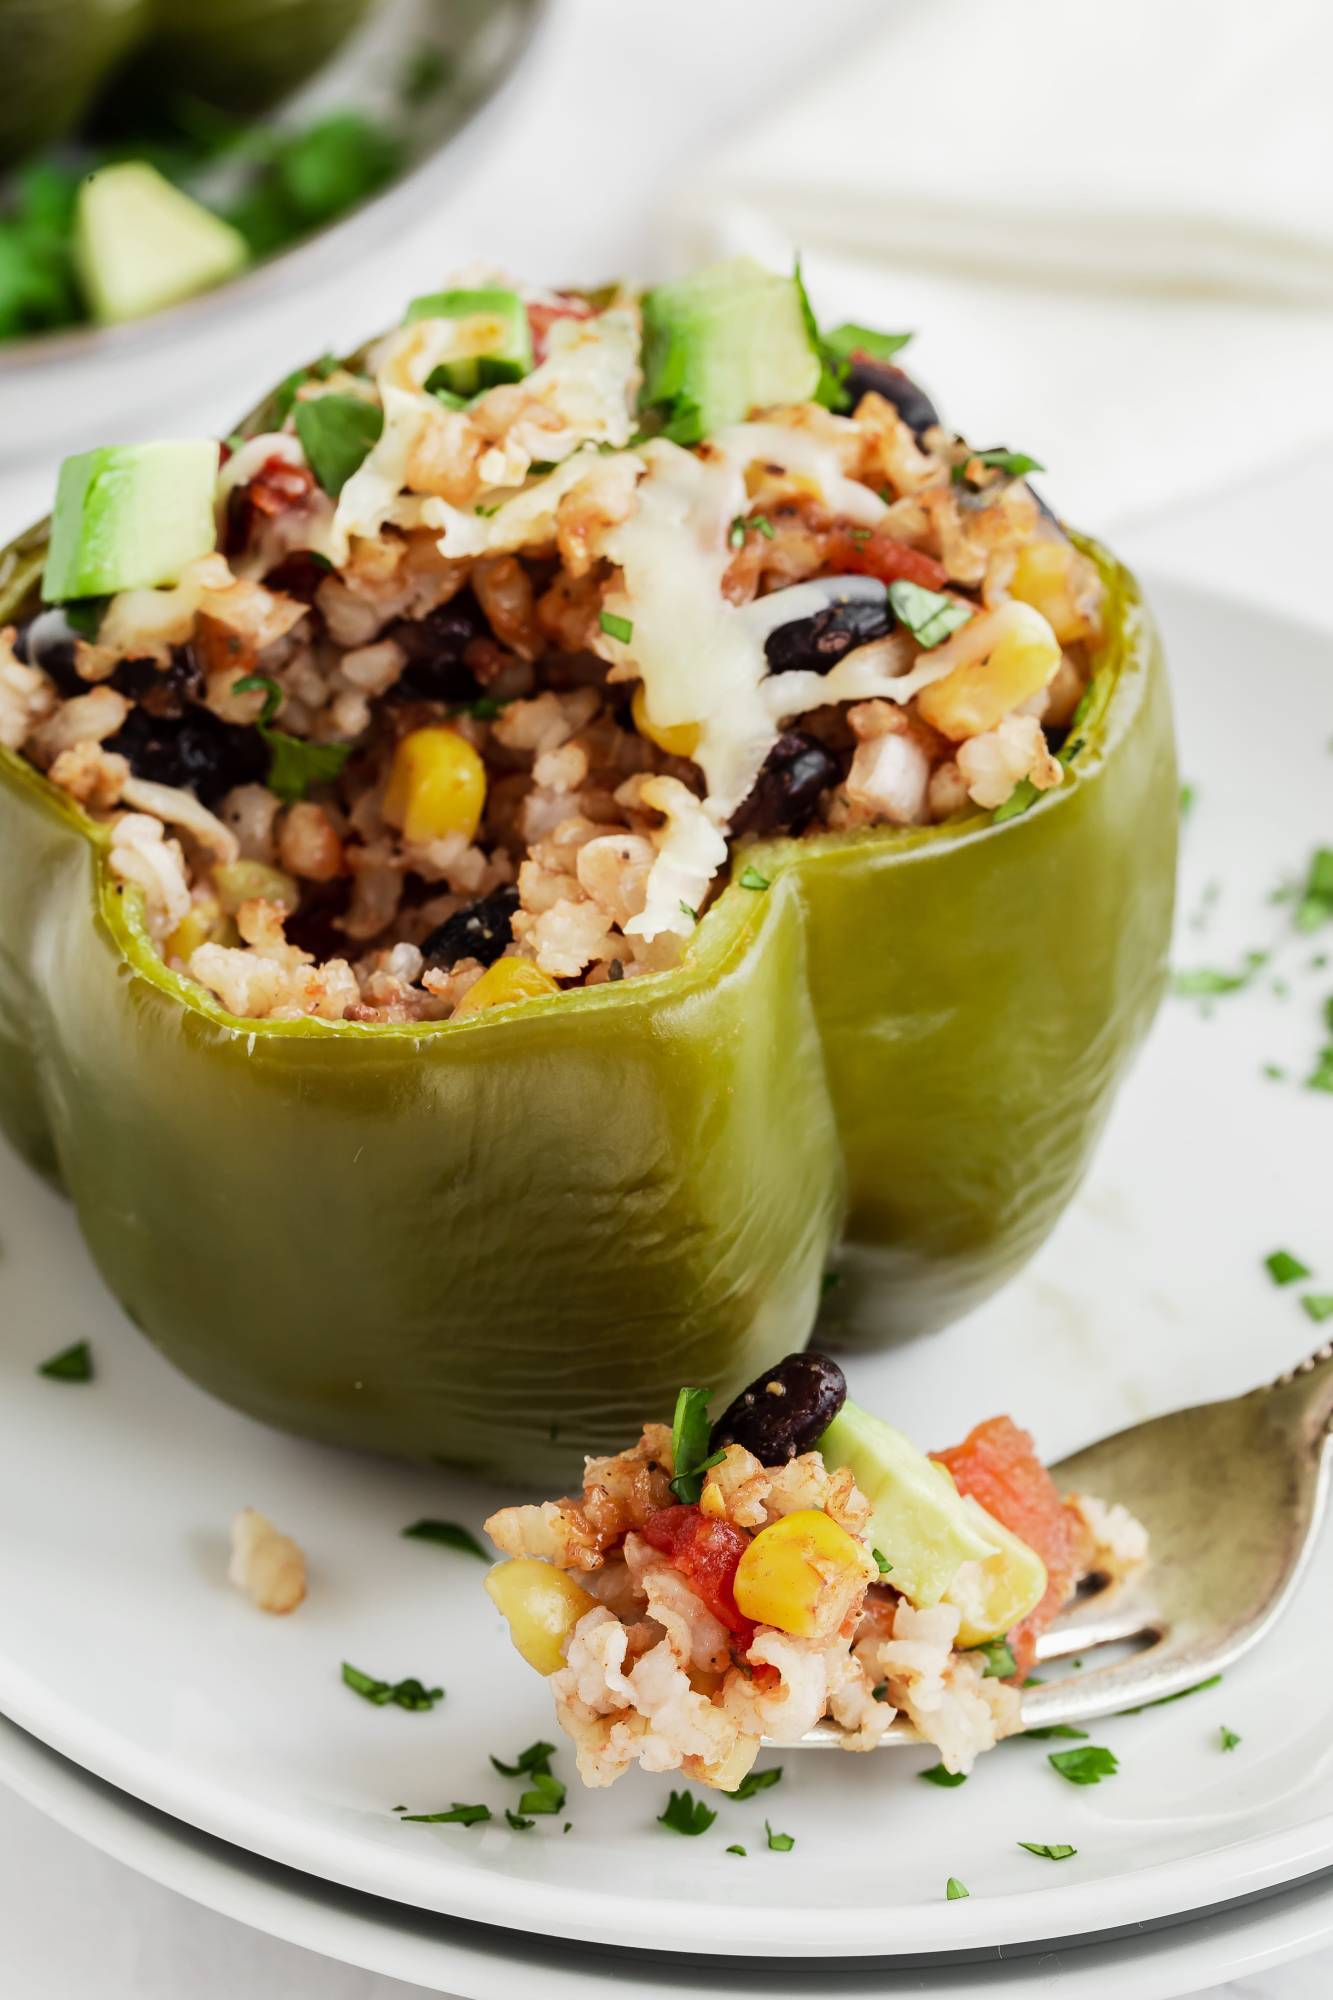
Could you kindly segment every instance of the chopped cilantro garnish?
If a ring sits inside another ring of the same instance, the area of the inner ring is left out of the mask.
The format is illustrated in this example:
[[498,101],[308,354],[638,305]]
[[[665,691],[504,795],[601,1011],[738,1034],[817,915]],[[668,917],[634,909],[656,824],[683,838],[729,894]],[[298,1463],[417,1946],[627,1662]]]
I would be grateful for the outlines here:
[[1043,464],[1025,453],[1012,451],[1002,446],[969,453],[967,458],[951,468],[951,479],[954,484],[972,484],[971,468],[975,466],[1002,471],[1009,477],[1022,477],[1029,473],[1046,469]]
[[747,1858],[747,1851],[743,1845],[737,1844],[732,1844],[727,1847],[725,1853],[741,1856],[743,1858]]
[[771,521],[765,514],[760,513],[749,517],[742,515],[734,517],[728,531],[728,545],[734,549],[740,549],[744,544],[748,532],[751,528],[769,540],[774,539],[775,530]]
[[1305,1088],[1333,1093],[1333,1042],[1320,1051],[1315,1068],[1306,1080]]
[[474,505],[474,513],[478,516],[484,518],[491,518],[500,512],[501,502],[488,504],[478,503]]
[[689,1790],[678,1792],[673,1789],[666,1807],[656,1822],[679,1834],[693,1837],[704,1833],[715,1821],[718,1813],[694,1798]]
[[599,613],[599,622],[601,630],[624,645],[631,642],[633,635],[633,622],[619,615],[604,610]]
[[1247,987],[1267,960],[1267,952],[1252,951],[1246,954],[1244,968],[1234,973],[1206,968],[1193,969],[1173,974],[1172,989],[1179,997],[1215,997],[1240,991]]
[[1311,1320],[1319,1324],[1333,1316],[1333,1293],[1303,1295],[1300,1302],[1303,1309]]
[[1171,1703],[1221,1684],[1223,1675],[1219,1672],[1199,1682],[1170,1694],[1122,1711],[1116,1712],[1122,1715],[1131,1715],[1145,1712],[1153,1708]]
[[1021,1841],[1016,1843],[1023,1849],[1039,1857],[1058,1861],[1075,1856],[1078,1849],[1066,1844],[1056,1844],[1032,1843]]
[[734,549],[739,549],[744,544],[746,533],[746,526],[745,517],[737,516],[732,521],[729,528],[727,538],[729,546]]
[[512,698],[500,698],[484,695],[471,702],[462,706],[462,712],[477,720],[490,721],[498,719]]
[[270,763],[267,779],[268,788],[287,804],[303,800],[312,784],[330,783],[339,775],[351,752],[351,746],[344,744],[316,744],[261,725],[261,730],[270,752]]
[[506,1764],[492,1754],[489,1760],[497,1771],[507,1777],[525,1776],[538,1772],[549,1773],[551,1757],[555,1754],[555,1746],[539,1740],[520,1753],[513,1764]]
[[86,1382],[93,1379],[94,1371],[89,1343],[85,1340],[76,1343],[57,1353],[38,1366],[37,1373],[49,1379],[71,1382]]
[[1333,848],[1321,847],[1313,855],[1304,889],[1294,914],[1294,922],[1298,930],[1309,932],[1316,929],[1333,916]]
[[860,353],[875,361],[890,362],[913,337],[910,333],[882,333],[855,323],[844,323],[822,335],[822,345],[832,355],[843,362]]
[[740,887],[756,892],[766,890],[770,885],[770,880],[751,864],[747,864],[738,879]]
[[1220,1749],[1225,1752],[1230,1751],[1239,1745],[1242,1739],[1239,1735],[1223,1724],[1219,1732]]
[[943,1788],[954,1788],[966,1782],[967,1774],[962,1772],[951,1772],[941,1763],[918,1773],[919,1778]]
[[491,1561],[487,1552],[469,1530],[456,1523],[423,1518],[401,1531],[403,1538],[423,1540],[473,1555],[485,1561]]
[[896,617],[924,649],[932,649],[972,618],[974,606],[900,578],[888,585],[888,599]]
[[1017,1673],[1017,1664],[1007,1640],[1003,1637],[991,1641],[977,1649],[986,1660],[982,1678],[1009,1678]]
[[946,1899],[950,1901],[968,1898],[970,1893],[965,1885],[957,1878],[950,1876],[946,1883]]
[[1119,1760],[1112,1751],[1101,1746],[1088,1745],[1082,1748],[1048,1754],[1048,1761],[1057,1773],[1071,1783],[1078,1785],[1093,1785],[1117,1773]]
[[1057,1724],[1030,1728],[1020,1733],[1025,1737],[1037,1740],[1066,1739],[1086,1740],[1088,1733],[1068,1724]]
[[879,1548],[875,1547],[872,1551],[872,1556],[881,1575],[886,1575],[892,1573],[893,1565],[887,1559]]
[[391,1703],[411,1712],[427,1712],[445,1695],[442,1688],[427,1689],[418,1678],[409,1677],[392,1684],[369,1675],[343,1661],[341,1671],[343,1683],[368,1702],[381,1707]]
[[698,922],[698,913],[696,909],[691,906],[682,899],[679,903],[679,908],[682,914],[694,922]]
[[795,1846],[795,1838],[789,1834],[774,1831],[766,1819],[765,1828],[768,1848],[773,1851],[782,1852],[790,1851]]
[[449,1810],[426,1814],[402,1814],[402,1820],[406,1822],[437,1824],[442,1823],[458,1823],[469,1827],[480,1822],[487,1821],[491,1818],[490,1808],[484,1804],[468,1804],[455,1802]]
[[889,1691],[887,1681],[875,1684],[872,1690],[872,1698],[877,1702],[883,1703],[888,1700]]
[[277,712],[282,700],[282,690],[278,682],[269,676],[258,674],[248,674],[234,681],[231,688],[231,693],[262,692],[266,695],[259,719],[261,724],[268,724]]
[[265,691],[266,699],[256,726],[269,752],[270,762],[266,781],[270,790],[286,803],[294,803],[305,798],[311,784],[332,782],[340,773],[351,752],[351,745],[312,743],[272,727],[271,720],[282,700],[282,689],[270,676],[253,674],[241,677],[232,684],[232,692]]
[[505,1818],[510,1827],[518,1831],[531,1830],[535,1824],[535,1819],[531,1817],[526,1817],[506,1807],[505,1812]]
[[384,415],[379,405],[352,395],[335,392],[296,401],[294,412],[295,428],[310,467],[321,487],[334,498],[340,494],[348,479],[357,471],[382,433]]
[[521,1814],[555,1815],[563,1809],[566,1797],[566,1786],[547,1770],[540,1770],[532,1773],[532,1785],[520,1795],[518,1809]]
[[712,1393],[711,1389],[686,1387],[679,1390],[673,1416],[672,1433],[673,1476],[669,1484],[677,1499],[685,1504],[697,1504],[702,1491],[704,1471],[721,1462],[725,1454],[720,1450],[710,1455],[708,1451],[710,1427],[707,1413]]
[[1280,1286],[1285,1286],[1312,1275],[1310,1269],[1287,1250],[1275,1250],[1264,1259],[1265,1265],[1274,1283]]
[[1187,817],[1194,805],[1197,796],[1195,787],[1187,782],[1181,784],[1179,790],[1179,813],[1182,818]]
[[743,1778],[738,1786],[727,1795],[738,1802],[748,1799],[765,1790],[771,1788],[781,1781],[783,1773],[782,1767],[775,1767],[762,1771],[751,1771]]
[[325,379],[340,365],[336,357],[326,354],[309,367],[298,368],[285,377],[271,397],[268,420],[276,429],[290,413],[297,399],[297,393],[304,384],[312,380]]

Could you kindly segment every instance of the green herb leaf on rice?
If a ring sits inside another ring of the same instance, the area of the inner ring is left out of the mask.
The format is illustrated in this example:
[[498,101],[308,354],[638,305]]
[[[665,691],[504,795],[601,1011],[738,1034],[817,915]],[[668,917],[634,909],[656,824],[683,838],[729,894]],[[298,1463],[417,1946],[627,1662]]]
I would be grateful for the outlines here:
[[1046,467],[1030,455],[1002,447],[970,452],[966,458],[951,468],[951,482],[957,485],[968,485],[972,483],[971,468],[975,466],[1001,471],[1011,478],[1022,477],[1032,472],[1045,472]]
[[623,644],[629,644],[633,636],[633,625],[632,621],[620,615],[603,610],[599,614],[599,625],[601,630],[614,639]]
[[457,1523],[428,1519],[421,1519],[400,1532],[404,1538],[426,1541],[477,1557],[484,1561],[490,1562],[487,1552],[471,1532]]
[[704,1833],[714,1822],[717,1816],[716,1811],[695,1800],[689,1790],[679,1792],[672,1790],[667,1806],[658,1817],[658,1823],[681,1835],[693,1837]]
[[942,643],[948,636],[971,620],[975,607],[956,598],[931,590],[900,577],[888,585],[888,600],[898,620],[924,649],[930,650]]
[[976,1649],[985,1659],[983,1678],[1009,1678],[1017,1674],[1017,1664],[1007,1639],[1002,1637],[991,1641]]
[[697,1504],[702,1491],[704,1473],[723,1459],[724,1453],[720,1450],[710,1455],[708,1451],[710,1428],[708,1412],[712,1391],[706,1388],[684,1387],[678,1393],[672,1424],[672,1447],[673,1473],[670,1486],[677,1499],[685,1504]]
[[93,1379],[94,1373],[90,1344],[85,1340],[73,1344],[39,1365],[36,1372],[45,1378],[59,1381],[84,1383]]
[[294,417],[296,432],[314,476],[325,492],[336,498],[352,475],[358,470],[381,435],[384,415],[379,405],[353,395],[335,392],[295,402]]
[[270,676],[254,674],[243,676],[232,684],[232,693],[265,691],[266,699],[256,726],[269,752],[268,788],[287,804],[303,801],[311,785],[334,782],[351,754],[351,745],[312,743],[271,726],[282,700],[282,689]]

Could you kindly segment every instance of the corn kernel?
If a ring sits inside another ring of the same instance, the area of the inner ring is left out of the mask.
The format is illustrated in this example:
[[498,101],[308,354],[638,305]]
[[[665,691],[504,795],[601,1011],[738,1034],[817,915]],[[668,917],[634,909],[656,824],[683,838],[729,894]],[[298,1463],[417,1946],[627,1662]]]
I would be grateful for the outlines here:
[[194,950],[203,944],[211,942],[227,944],[239,942],[239,935],[233,922],[224,912],[216,896],[196,897],[189,911],[165,941],[165,954],[169,960],[174,957],[187,964]]
[[836,1628],[855,1594],[867,1581],[865,1556],[853,1537],[821,1509],[806,1509],[789,1514],[761,1530],[750,1542],[737,1567],[733,1589],[738,1610],[756,1623],[770,1625],[801,1638]]
[[1046,619],[1062,645],[1094,640],[1099,635],[1101,586],[1096,566],[1067,541],[1051,536],[1028,543],[1020,552],[1010,585],[1011,597],[1037,609]]
[[711,1478],[706,1481],[701,1493],[699,1504],[701,1513],[707,1517],[716,1519],[724,1517],[726,1513],[726,1500],[719,1485]]
[[484,1581],[487,1592],[508,1623],[512,1642],[525,1660],[541,1674],[549,1676],[565,1665],[565,1649],[576,1625],[586,1612],[595,1608],[597,1601],[570,1575],[537,1558],[526,1557],[503,1562],[492,1568]]
[[635,686],[631,701],[632,714],[636,730],[670,755],[691,759],[698,746],[700,732],[697,724],[688,722],[671,725],[659,725],[649,719],[643,682],[638,682]]
[[510,956],[495,961],[468,990],[454,1011],[453,1020],[489,1008],[508,1006],[559,991],[558,983],[529,960]]
[[993,611],[976,616],[940,649],[940,655],[959,662],[946,675],[922,689],[916,703],[921,717],[951,741],[961,741],[993,729],[1018,707],[1045,688],[1061,666],[1061,645],[1045,618],[1030,606],[1012,600]]
[[456,832],[471,842],[480,823],[486,796],[486,772],[480,755],[457,731],[443,727],[425,727],[404,735],[395,749],[383,806],[384,819],[399,828],[408,844],[424,844]]

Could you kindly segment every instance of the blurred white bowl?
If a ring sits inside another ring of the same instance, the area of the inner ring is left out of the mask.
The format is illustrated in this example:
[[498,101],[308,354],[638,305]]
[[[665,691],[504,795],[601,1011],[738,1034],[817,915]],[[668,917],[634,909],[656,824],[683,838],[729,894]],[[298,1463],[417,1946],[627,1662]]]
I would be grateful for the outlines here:
[[[413,50],[437,48],[449,63],[449,79],[410,117],[410,164],[384,190],[312,236],[216,288],[139,322],[108,328],[84,327],[0,345],[0,469],[17,472],[24,460],[49,460],[59,452],[139,434],[152,413],[188,407],[194,431],[211,419],[221,429],[253,395],[255,380],[275,379],[319,345],[336,300],[356,291],[358,269],[441,201],[501,111],[511,83],[553,10],[551,0],[389,0],[315,81],[291,100],[273,122],[296,125],[335,109],[353,109],[402,127],[401,72]],[[179,428],[169,417],[160,430]]]

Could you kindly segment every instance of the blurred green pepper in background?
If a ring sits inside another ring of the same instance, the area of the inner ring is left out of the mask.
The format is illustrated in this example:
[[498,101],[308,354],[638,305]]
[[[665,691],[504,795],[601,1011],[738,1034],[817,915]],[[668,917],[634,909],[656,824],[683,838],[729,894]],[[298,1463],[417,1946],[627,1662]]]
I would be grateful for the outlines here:
[[[678,970],[426,1027],[237,1019],[163,964],[142,930],[137,896],[109,875],[106,832],[13,752],[0,753],[0,1122],[23,1153],[63,1181],[106,1282],[161,1352],[210,1391],[265,1421],[318,1438],[472,1467],[510,1480],[559,1481],[581,1449],[612,1448],[690,1380],[726,1396],[811,1333],[830,1261],[843,1281],[830,1292],[820,1340],[872,1346],[939,1328],[995,1290],[1039,1245],[1075,1189],[1114,1093],[1162,992],[1173,903],[1178,788],[1160,645],[1130,575],[1095,549],[1108,585],[1108,633],[1066,783],[1021,816],[768,841],[745,852],[750,868],[715,900]],[[7,551],[0,577],[0,619],[20,617],[35,601],[45,528]]]

